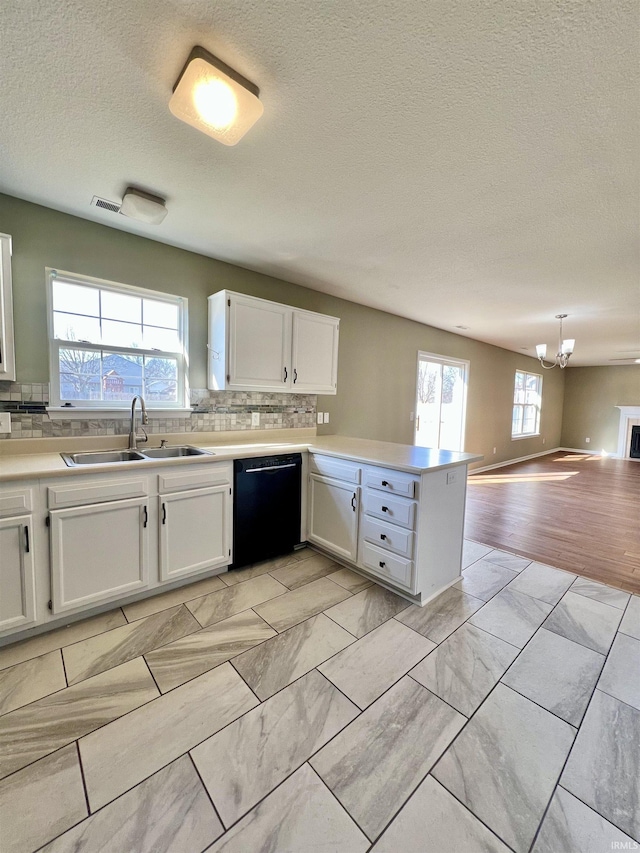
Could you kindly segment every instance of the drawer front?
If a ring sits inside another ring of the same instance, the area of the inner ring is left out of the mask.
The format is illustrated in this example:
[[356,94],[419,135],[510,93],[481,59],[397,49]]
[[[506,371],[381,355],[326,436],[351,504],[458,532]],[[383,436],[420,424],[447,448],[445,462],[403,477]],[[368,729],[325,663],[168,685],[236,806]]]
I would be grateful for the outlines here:
[[315,454],[311,454],[310,459],[310,471],[331,478],[340,480],[354,484],[360,484],[361,480],[361,469],[359,465],[342,459]]
[[0,494],[0,518],[23,514],[23,513],[32,511],[33,505],[32,490],[28,488],[26,489],[17,489],[9,491],[2,491]]
[[364,471],[363,484],[370,488],[383,491],[391,494],[411,498],[416,497],[416,480],[412,475],[394,470],[381,468],[366,467]]
[[63,485],[49,486],[47,490],[48,504],[48,509],[55,509],[117,500],[121,500],[145,496],[148,492],[148,482],[145,478],[122,480],[114,480],[106,478],[70,485]]
[[393,497],[371,489],[366,489],[364,493],[365,497],[365,510],[367,514],[410,529],[414,529],[415,525],[416,503],[406,499]]
[[176,470],[177,466],[158,475],[158,490],[160,494],[182,491],[199,488],[205,488],[232,483],[232,466],[228,464],[208,464],[204,466],[198,466],[197,470],[193,470],[193,466],[185,466],[180,470]]
[[412,531],[393,524],[388,524],[375,518],[365,515],[362,520],[363,538],[368,542],[376,545],[381,549],[395,552],[409,559],[413,558],[414,535]]
[[414,583],[414,565],[413,561],[391,554],[380,549],[375,546],[365,542],[362,549],[362,558],[363,566],[368,570],[391,583],[413,591]]

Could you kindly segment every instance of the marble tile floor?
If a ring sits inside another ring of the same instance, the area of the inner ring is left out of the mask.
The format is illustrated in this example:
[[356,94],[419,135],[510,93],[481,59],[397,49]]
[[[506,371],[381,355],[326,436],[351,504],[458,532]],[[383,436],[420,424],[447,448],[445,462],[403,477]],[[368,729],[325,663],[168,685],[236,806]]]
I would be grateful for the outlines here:
[[311,549],[187,586],[0,649],[0,850],[4,853],[125,853],[199,853],[203,851],[293,853],[597,853],[640,846],[640,598],[475,542],[466,541],[461,581],[421,609]]

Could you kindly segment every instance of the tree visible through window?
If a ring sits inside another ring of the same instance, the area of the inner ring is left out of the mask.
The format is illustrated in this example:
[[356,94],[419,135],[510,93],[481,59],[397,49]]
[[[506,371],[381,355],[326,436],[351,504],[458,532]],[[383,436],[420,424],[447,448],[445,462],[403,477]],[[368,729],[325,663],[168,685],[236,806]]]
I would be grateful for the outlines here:
[[147,404],[170,408],[185,405],[185,377],[186,299],[108,282],[97,281],[49,270],[49,305],[52,403],[104,407],[130,401],[135,394],[143,395]]
[[512,421],[512,438],[539,434],[540,429],[541,395],[542,376],[521,371],[516,371],[515,378],[514,399]]

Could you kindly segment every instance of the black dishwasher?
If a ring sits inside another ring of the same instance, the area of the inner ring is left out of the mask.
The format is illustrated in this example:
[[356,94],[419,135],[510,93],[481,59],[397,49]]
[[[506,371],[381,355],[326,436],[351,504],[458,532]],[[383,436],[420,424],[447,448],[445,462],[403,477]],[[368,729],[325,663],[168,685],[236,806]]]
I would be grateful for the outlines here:
[[234,460],[233,551],[233,564],[229,567],[234,569],[290,552],[300,541],[301,501],[301,454],[282,455]]

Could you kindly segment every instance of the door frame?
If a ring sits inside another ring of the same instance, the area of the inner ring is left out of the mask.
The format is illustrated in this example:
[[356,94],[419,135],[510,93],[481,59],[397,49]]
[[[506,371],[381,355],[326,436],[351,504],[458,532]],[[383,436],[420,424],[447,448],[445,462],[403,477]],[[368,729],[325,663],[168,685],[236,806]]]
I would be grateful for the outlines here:
[[417,426],[419,417],[417,412],[420,366],[420,361],[429,361],[443,365],[449,365],[462,367],[464,372],[463,380],[464,384],[462,407],[462,446],[459,452],[464,452],[466,440],[466,420],[467,402],[470,367],[470,361],[464,359],[456,358],[419,350],[417,354],[415,381],[414,406],[413,442],[414,446],[421,446],[417,444],[418,431]]

